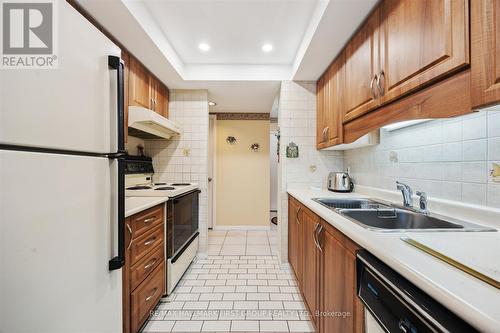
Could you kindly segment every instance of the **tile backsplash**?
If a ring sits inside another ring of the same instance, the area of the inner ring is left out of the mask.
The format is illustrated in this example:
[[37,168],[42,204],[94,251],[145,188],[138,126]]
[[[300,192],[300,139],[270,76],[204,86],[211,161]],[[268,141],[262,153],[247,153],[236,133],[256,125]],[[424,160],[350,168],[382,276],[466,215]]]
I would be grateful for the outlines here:
[[169,119],[177,123],[182,129],[181,135],[174,137],[170,140],[145,140],[147,154],[152,157],[155,170],[154,180],[170,182],[194,182],[199,183],[201,191],[200,198],[200,213],[199,217],[200,245],[199,251],[203,254],[207,252],[208,199],[207,195],[208,181],[208,125],[209,121],[208,102],[208,92],[204,90],[171,90],[169,102]]
[[[343,153],[338,151],[316,151],[316,82],[308,82],[282,81],[281,83],[278,118],[278,125],[280,129],[280,162],[278,166],[278,200],[279,206],[278,210],[280,246],[280,254],[282,263],[287,261],[287,235],[288,203],[287,188],[291,186],[298,187],[308,187],[312,186],[325,187],[327,176],[330,171],[339,171],[344,168]],[[293,141],[299,147],[299,158],[286,158],[286,146]]]
[[500,163],[500,107],[497,107],[456,118],[431,121],[389,132],[382,129],[380,144],[376,146],[345,151],[344,156],[345,167],[349,166],[354,180],[357,184],[392,190],[396,188],[395,181],[399,180],[408,183],[415,190],[421,190],[433,197],[500,208],[500,183],[496,183],[490,175],[494,163]]

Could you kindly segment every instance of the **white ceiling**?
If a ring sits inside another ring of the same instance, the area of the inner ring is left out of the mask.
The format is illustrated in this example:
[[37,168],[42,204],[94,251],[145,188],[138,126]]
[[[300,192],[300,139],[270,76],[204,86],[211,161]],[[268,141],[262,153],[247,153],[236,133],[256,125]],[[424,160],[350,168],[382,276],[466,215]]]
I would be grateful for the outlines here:
[[[77,0],[83,7],[171,89],[207,89],[211,100],[216,102],[218,106],[210,108],[211,112],[270,112],[282,80],[316,80],[374,6],[378,0],[105,0]],[[211,50],[205,54],[197,49],[200,42],[210,43]],[[260,49],[263,43],[273,43],[274,51],[264,54]]]
[[[185,64],[272,64],[291,65],[295,59],[296,54],[312,16],[318,0],[300,0],[290,1],[256,0],[208,1],[204,0],[174,1],[142,0],[174,49]],[[198,43],[207,42],[212,48],[207,52],[203,52],[198,49]],[[273,51],[266,53],[262,52],[261,47],[265,43],[271,43],[274,47]]]

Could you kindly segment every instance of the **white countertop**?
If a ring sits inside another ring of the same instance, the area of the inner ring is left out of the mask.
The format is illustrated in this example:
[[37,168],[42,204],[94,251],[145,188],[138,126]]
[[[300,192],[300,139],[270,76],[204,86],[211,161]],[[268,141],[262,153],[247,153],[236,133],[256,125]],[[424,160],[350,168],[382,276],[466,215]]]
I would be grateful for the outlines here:
[[162,203],[168,201],[168,197],[125,197],[125,217],[127,217],[135,214],[149,208]]
[[[362,227],[316,202],[311,198],[326,197],[367,197],[360,193],[336,193],[325,190],[317,190],[294,188],[289,188],[288,193],[354,241],[363,248],[367,250],[421,289],[479,330],[485,332],[498,332],[500,325],[500,290],[473,277],[425,253],[402,241],[400,237],[404,235],[417,235],[420,239],[437,234],[429,232],[392,232],[388,233],[372,231]],[[482,248],[483,252],[495,251],[495,247],[489,248],[481,242],[480,234],[473,232],[439,232],[443,243],[449,244],[449,248],[458,247],[469,247]],[[469,222],[485,224],[485,221],[500,220],[500,211],[487,209],[483,214],[477,214],[479,208],[465,205],[459,209],[449,210],[450,214],[446,214],[446,204],[437,201],[434,205],[439,214],[452,216],[458,219],[456,211],[460,211],[460,216],[479,216],[474,220],[461,218]],[[379,196],[374,196],[372,191],[369,196],[391,201],[390,195],[385,197]],[[460,242],[457,241],[456,234],[460,234]],[[495,233],[500,241],[500,232]],[[429,210],[434,211],[431,204]]]

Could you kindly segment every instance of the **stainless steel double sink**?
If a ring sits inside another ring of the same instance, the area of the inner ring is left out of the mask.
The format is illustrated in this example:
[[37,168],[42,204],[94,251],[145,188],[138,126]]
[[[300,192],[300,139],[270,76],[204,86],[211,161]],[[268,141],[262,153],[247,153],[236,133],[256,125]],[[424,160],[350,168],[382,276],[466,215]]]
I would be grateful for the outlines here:
[[394,231],[400,232],[403,231],[496,231],[496,229],[489,228],[479,225],[461,221],[451,218],[429,213],[425,214],[413,209],[400,206],[390,203],[372,199],[356,198],[315,198],[313,200],[345,217],[354,222],[368,229],[387,232]]

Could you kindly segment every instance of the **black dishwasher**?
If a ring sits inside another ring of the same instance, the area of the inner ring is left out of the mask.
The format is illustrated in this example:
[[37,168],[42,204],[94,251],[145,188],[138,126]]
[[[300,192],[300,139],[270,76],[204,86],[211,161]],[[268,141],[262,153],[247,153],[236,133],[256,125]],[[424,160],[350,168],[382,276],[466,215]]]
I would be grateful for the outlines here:
[[371,315],[375,318],[380,327],[376,331],[413,333],[430,332],[470,333],[479,332],[446,308],[368,252],[364,250],[357,253],[358,295]]

